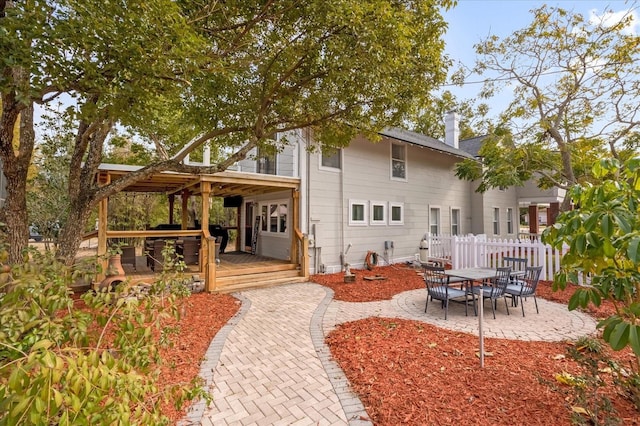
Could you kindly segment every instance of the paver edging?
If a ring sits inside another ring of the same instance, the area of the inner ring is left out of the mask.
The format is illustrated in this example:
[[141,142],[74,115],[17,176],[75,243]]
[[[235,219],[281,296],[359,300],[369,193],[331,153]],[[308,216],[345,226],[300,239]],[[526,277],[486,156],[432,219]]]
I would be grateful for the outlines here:
[[[232,295],[240,301],[241,305],[238,311],[216,334],[214,338],[211,342],[205,354],[204,359],[200,367],[199,376],[203,378],[205,382],[204,386],[209,389],[213,384],[213,373],[219,361],[226,340],[233,329],[248,312],[251,306],[251,301],[239,293],[232,293]],[[200,400],[192,404],[189,409],[184,418],[177,422],[178,426],[200,425],[207,405],[205,399]]]
[[324,330],[322,324],[325,313],[330,304],[333,299],[334,293],[332,289],[322,286],[326,294],[324,298],[319,304],[312,316],[309,327],[312,342],[321,363],[344,411],[350,426],[372,425],[367,412],[357,395],[350,390],[346,376],[341,368],[332,358],[329,347],[325,342]]

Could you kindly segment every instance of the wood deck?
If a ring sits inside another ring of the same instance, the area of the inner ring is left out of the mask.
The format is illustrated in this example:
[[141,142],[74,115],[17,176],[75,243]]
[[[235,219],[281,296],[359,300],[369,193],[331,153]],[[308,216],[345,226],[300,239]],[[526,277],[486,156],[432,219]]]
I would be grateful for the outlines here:
[[[300,272],[296,265],[284,260],[280,260],[238,251],[220,254],[220,261],[216,269],[216,292],[231,292],[250,288],[265,287],[285,283],[304,281],[304,277],[300,277]],[[136,256],[136,269],[130,264],[122,264],[127,277],[134,282],[153,282],[159,274],[151,270],[147,265],[145,256]],[[185,274],[196,278],[205,279],[200,272],[197,265],[188,265]]]

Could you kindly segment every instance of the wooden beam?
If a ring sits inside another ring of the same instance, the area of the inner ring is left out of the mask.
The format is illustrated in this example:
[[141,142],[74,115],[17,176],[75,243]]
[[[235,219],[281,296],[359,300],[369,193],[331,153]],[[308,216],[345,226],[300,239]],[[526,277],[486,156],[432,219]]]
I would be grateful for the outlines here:
[[174,222],[174,210],[175,196],[174,194],[170,194],[168,197],[169,205],[169,224],[173,224]]
[[181,198],[181,228],[183,229],[187,229],[188,227],[189,218],[188,213],[188,203],[190,194],[189,190],[185,189],[182,193]]
[[[107,265],[106,252],[107,254],[107,234],[108,212],[108,198],[104,198],[99,202],[98,211],[98,243],[97,252],[102,271],[96,278],[100,283],[105,277],[105,273]],[[101,173],[98,177],[98,185],[103,186],[108,185],[111,181],[111,176],[107,173]]]

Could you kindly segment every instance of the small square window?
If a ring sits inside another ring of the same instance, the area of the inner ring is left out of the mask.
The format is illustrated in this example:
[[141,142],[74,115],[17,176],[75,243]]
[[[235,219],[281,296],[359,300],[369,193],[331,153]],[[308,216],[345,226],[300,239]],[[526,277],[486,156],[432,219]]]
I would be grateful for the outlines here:
[[389,225],[404,225],[404,207],[403,203],[392,203],[394,202],[390,203],[389,202],[390,218]]
[[349,225],[367,225],[367,201],[350,200],[349,205],[350,214],[349,217]]
[[382,202],[378,202],[372,201],[371,204],[371,213],[370,211],[371,219],[371,225],[386,225],[386,203]]

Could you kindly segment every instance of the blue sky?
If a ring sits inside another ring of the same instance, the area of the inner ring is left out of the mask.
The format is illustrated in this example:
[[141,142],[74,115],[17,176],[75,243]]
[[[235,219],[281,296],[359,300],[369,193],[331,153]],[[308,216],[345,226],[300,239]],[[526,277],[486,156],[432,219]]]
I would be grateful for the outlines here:
[[[559,7],[582,14],[585,18],[594,17],[601,17],[605,11],[610,10],[614,12],[626,12],[633,6],[633,2],[621,0],[605,1],[577,0],[534,1],[526,0],[459,0],[457,6],[443,15],[449,26],[445,36],[446,46],[446,52],[455,63],[460,61],[470,68],[474,65],[475,55],[473,46],[490,35],[496,35],[502,38],[511,34],[516,30],[526,27],[532,20],[533,16],[529,11],[545,4],[549,6]],[[464,88],[448,87],[459,99],[473,98],[481,88],[481,84],[468,84]],[[635,33],[640,32],[640,20],[636,9],[636,18]]]

